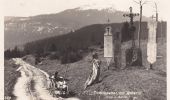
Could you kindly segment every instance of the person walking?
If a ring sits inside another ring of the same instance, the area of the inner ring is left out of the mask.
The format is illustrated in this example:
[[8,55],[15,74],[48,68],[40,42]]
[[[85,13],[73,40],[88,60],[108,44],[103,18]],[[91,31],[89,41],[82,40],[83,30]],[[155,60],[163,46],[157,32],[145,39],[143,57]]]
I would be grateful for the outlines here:
[[98,54],[96,53],[95,52],[92,56],[92,71],[85,84],[84,90],[85,89],[89,86],[93,84],[98,82],[99,81],[100,71],[100,66],[101,62],[102,61],[98,60]]

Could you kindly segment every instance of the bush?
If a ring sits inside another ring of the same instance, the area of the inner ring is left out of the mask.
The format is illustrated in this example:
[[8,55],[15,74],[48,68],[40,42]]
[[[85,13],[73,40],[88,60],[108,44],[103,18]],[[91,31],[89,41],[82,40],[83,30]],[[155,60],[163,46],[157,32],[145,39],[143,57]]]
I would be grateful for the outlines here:
[[67,52],[69,53],[65,53],[61,58],[61,63],[63,64],[72,63],[78,61],[82,59],[82,55],[80,53],[74,52]]
[[55,53],[51,53],[49,56],[50,61],[51,60],[58,59],[60,58],[60,54],[56,52],[53,52]]

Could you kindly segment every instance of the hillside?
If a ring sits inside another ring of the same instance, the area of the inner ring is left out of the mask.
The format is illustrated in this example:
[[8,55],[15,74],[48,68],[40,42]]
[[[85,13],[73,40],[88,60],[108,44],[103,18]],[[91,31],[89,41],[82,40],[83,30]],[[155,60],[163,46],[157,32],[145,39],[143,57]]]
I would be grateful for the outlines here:
[[[99,59],[102,61],[101,70],[100,82],[89,87],[86,91],[102,91],[106,92],[113,91],[123,92],[127,91],[131,91],[142,92],[140,93],[142,94],[137,96],[137,100],[166,100],[166,46],[166,41],[162,38],[163,39],[158,39],[158,53],[159,58],[157,58],[157,62],[154,65],[154,70],[148,70],[144,69],[149,66],[146,58],[146,41],[141,41],[142,44],[141,44],[143,56],[143,63],[144,67],[125,68],[125,57],[124,53],[126,48],[129,48],[131,42],[130,41],[122,43],[122,70],[111,70],[109,71],[105,70],[106,63],[104,58],[103,57],[103,49],[99,48],[100,47],[95,47],[95,51],[99,53]],[[68,79],[69,89],[70,91],[74,91],[78,97],[82,98],[82,100],[88,100],[90,99],[95,100],[99,100],[100,97],[103,100],[107,100],[109,99],[102,96],[93,96],[85,95],[83,90],[83,86],[85,82],[91,71],[91,57],[92,51],[85,56],[84,55],[83,59],[77,62],[69,64],[60,64],[60,61],[56,60],[52,60],[48,59],[48,57],[43,60],[41,64],[37,65],[34,65],[34,57],[30,56],[26,56],[26,61],[39,68],[45,71],[49,74],[51,75],[56,71],[58,71],[60,75]],[[6,61],[5,64],[5,93],[6,95],[10,95],[12,88],[13,85],[9,84],[14,80],[11,79],[16,79],[18,73],[15,71],[17,67],[15,67],[11,64],[10,63],[9,65],[10,61]],[[118,99],[121,100],[125,100],[123,99]],[[133,95],[129,95],[132,96],[133,98]]]
[[[105,32],[105,27],[108,25],[104,24],[95,24],[93,25],[87,26],[75,31],[76,32],[71,32],[67,34],[59,36],[48,38],[36,41],[31,42],[26,44],[24,49],[27,53],[28,54],[37,54],[38,52],[38,55],[42,56],[47,53],[52,51],[56,52],[55,56],[57,57],[55,58],[62,60],[63,57],[68,59],[69,61],[69,57],[66,56],[79,57],[80,55],[80,59],[76,59],[74,61],[70,61],[72,62],[80,60],[82,55],[84,55],[81,53],[88,53],[90,50],[90,46],[99,45],[102,49],[104,40],[103,39],[103,35]],[[112,28],[113,38],[115,37],[114,34],[117,31],[121,32],[122,36],[122,42],[125,42],[131,39],[130,34],[128,31],[129,26],[126,27],[128,28],[123,29],[124,25],[123,23],[114,23],[110,24]],[[141,39],[143,40],[147,40],[148,34],[147,23],[145,22],[142,23],[142,28]],[[162,38],[166,37],[166,26],[162,27],[158,27],[157,36],[157,38]],[[134,25],[135,25],[137,29],[135,30],[138,30],[138,22],[135,22]],[[135,31],[135,39],[137,39],[137,37],[138,31]],[[161,22],[157,25],[160,26]],[[164,25],[166,25],[166,22],[164,22]],[[35,49],[32,49],[33,48]]]
[[[97,84],[93,85],[85,90],[88,91],[103,91],[107,92],[112,91],[120,91],[118,92],[127,91],[133,91],[142,92],[142,96],[139,96],[138,100],[155,100],[153,99],[160,100],[166,100],[166,44],[164,40],[159,39],[158,48],[158,56],[162,56],[162,58],[158,58],[156,63],[154,64],[154,68],[155,70],[148,71],[144,70],[149,66],[146,57],[146,41],[142,41],[142,45],[141,45],[143,53],[143,63],[144,67],[139,68],[139,67],[134,68],[130,68],[122,70],[105,71],[105,69],[106,63],[104,58],[103,57],[103,49],[96,48],[96,50],[99,54],[99,57],[102,62],[101,69],[101,75],[100,80],[102,81]],[[85,97],[82,91],[84,84],[91,71],[91,61],[90,63],[91,57],[91,53],[87,55],[81,60],[77,62],[70,64],[62,65],[57,63],[59,63],[59,62],[55,60],[51,61],[52,60],[46,60],[42,63],[45,65],[38,65],[37,67],[44,70],[49,73],[52,74],[57,70],[61,76],[68,77],[66,78],[70,80],[69,82],[70,90],[71,90],[79,94],[81,98],[82,94],[84,99],[85,100],[89,99],[89,96],[85,95]],[[122,69],[125,68],[125,49],[129,47],[131,42],[130,41],[122,44]],[[99,97],[95,97],[91,96],[90,97],[93,100],[98,100]],[[104,99],[100,98],[103,100],[108,99]]]
[[[94,8],[85,9],[81,7],[77,7],[79,8],[70,9],[57,13],[51,14],[47,14],[35,16],[25,17],[17,17],[7,16],[3,19],[5,19],[4,23],[5,29],[4,28],[5,38],[5,49],[7,49],[15,46],[16,45],[21,45],[25,43],[41,39],[54,36],[62,35],[67,33],[73,30],[76,30],[85,26],[87,26],[93,24],[103,24],[107,22],[108,18],[109,18],[111,23],[119,23],[130,20],[128,19],[123,17],[123,14],[128,12],[119,11],[113,8],[108,7],[100,9],[101,10]],[[145,21],[149,18],[143,17],[143,21]],[[138,17],[133,20],[137,20],[139,19]]]

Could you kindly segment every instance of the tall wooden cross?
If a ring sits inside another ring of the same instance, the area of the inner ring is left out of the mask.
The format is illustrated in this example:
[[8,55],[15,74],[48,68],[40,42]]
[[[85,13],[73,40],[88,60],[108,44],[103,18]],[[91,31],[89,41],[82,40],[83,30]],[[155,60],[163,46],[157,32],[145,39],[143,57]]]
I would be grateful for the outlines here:
[[130,27],[132,38],[132,47],[135,47],[135,36],[134,38],[135,27],[133,25],[133,19],[135,16],[139,16],[139,13],[133,13],[132,11],[132,7],[129,8],[130,12],[129,14],[123,14],[124,17],[129,17],[130,19]]
[[123,14],[124,17],[129,17],[130,19],[130,25],[133,26],[133,19],[135,16],[139,16],[139,13],[133,13],[132,11],[132,7],[128,8],[130,9],[130,13],[128,14]]

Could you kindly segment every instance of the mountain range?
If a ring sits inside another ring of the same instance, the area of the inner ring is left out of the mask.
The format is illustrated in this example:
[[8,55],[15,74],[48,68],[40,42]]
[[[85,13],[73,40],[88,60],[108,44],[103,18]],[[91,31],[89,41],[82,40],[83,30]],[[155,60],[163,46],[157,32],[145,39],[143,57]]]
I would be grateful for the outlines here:
[[[110,6],[104,8],[95,6],[89,6],[85,5],[87,6],[78,7],[73,9],[68,9],[58,13],[52,14],[46,14],[34,16],[24,17],[19,17],[7,16],[3,19],[5,19],[4,24],[5,28],[4,31],[5,45],[5,49],[12,48],[17,45],[22,45],[28,42],[29,42],[49,37],[57,36],[69,33],[72,31],[74,31],[83,27],[86,26],[93,24],[103,24],[107,23],[108,18],[109,19],[111,24],[112,23],[121,23],[127,21],[129,21],[129,18],[127,18],[123,17],[123,14],[128,13],[130,12],[119,11]],[[143,17],[143,20],[145,21],[149,18]],[[139,17],[138,17],[137,17],[133,19],[138,21]]]

